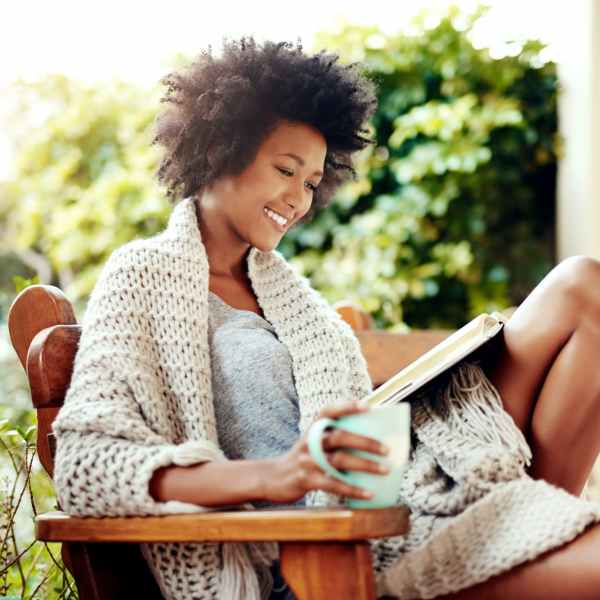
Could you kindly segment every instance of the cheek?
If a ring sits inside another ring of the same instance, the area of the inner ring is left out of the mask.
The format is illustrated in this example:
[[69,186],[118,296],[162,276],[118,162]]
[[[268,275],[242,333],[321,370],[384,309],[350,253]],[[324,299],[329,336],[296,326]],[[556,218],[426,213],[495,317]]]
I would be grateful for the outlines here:
[[267,172],[256,176],[252,180],[245,189],[247,193],[249,190],[252,195],[259,203],[264,204],[272,199],[282,193],[283,189],[281,178],[274,174]]
[[298,222],[299,221],[305,217],[309,212],[313,204],[310,200],[304,205],[304,206],[298,218]]
[[271,194],[275,191],[274,184],[266,176],[255,176],[251,177],[243,177],[238,180],[234,194],[238,203],[238,211],[247,215],[255,213],[257,208],[264,206],[269,200]]
[[269,169],[262,165],[253,165],[252,167],[247,169],[238,176],[237,181],[237,185],[240,193],[246,193],[255,191],[259,192],[264,188],[274,183],[276,179]]
[[313,193],[307,196],[306,207],[306,212],[308,212],[315,204],[317,195],[314,191]]

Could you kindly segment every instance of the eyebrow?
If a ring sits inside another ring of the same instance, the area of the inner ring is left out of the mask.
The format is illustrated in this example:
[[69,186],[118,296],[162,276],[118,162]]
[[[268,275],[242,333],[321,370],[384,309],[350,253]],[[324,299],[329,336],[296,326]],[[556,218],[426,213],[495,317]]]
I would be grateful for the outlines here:
[[[289,157],[293,159],[301,165],[299,166],[303,166],[305,165],[305,161],[299,156],[293,153],[281,153],[283,154],[279,154],[279,156],[285,156]],[[323,176],[323,172],[318,170],[313,173],[314,175]]]

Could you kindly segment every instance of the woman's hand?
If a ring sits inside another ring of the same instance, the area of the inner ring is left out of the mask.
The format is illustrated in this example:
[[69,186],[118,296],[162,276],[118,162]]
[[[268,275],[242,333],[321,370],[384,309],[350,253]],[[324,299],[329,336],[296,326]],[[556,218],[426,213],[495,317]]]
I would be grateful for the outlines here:
[[[308,430],[287,453],[270,460],[270,471],[266,475],[264,498],[272,502],[291,503],[301,498],[309,491],[319,489],[335,494],[352,498],[365,499],[372,497],[371,493],[361,488],[350,485],[328,475],[322,470],[310,455],[307,442]],[[330,464],[339,470],[362,471],[379,474],[388,473],[388,468],[378,463],[344,451],[349,448],[359,449],[375,454],[387,455],[388,450],[376,440],[339,429],[324,432],[322,439],[323,448]],[[360,402],[348,402],[325,408],[318,414],[318,419],[326,417],[333,418],[369,411],[369,407]]]

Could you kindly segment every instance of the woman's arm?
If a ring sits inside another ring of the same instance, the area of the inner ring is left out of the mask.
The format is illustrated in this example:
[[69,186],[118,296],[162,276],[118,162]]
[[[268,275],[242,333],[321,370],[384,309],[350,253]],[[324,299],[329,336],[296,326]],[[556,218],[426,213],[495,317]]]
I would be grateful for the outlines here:
[[[156,469],[149,484],[149,494],[157,501],[177,500],[212,507],[263,500],[278,503],[292,503],[301,498],[308,492],[316,489],[343,496],[362,499],[369,498],[372,494],[358,487],[349,485],[326,475],[310,456],[307,443],[307,431],[288,452],[277,457],[259,460],[238,460],[205,462],[184,467],[172,465]],[[338,429],[323,436],[323,447],[330,463],[338,469],[363,471],[380,474],[387,472],[387,468],[375,462],[345,451],[353,448],[376,454],[386,455],[389,450],[373,439]],[[347,402],[322,409],[319,416],[332,418],[364,412],[369,408],[360,402]]]
[[269,469],[267,460],[232,460],[221,462],[211,461],[184,467],[173,465],[157,469],[149,483],[150,494],[156,501],[163,502],[174,500],[211,507],[245,503],[265,499],[265,478]]
[[148,423],[142,405],[148,410],[161,401],[156,367],[148,357],[153,356],[152,323],[148,320],[147,267],[154,259],[149,250],[131,243],[115,251],[108,260],[90,298],[82,324],[82,329],[70,384],[64,402],[51,427],[57,439],[53,478],[61,509],[73,516],[119,516],[171,514],[177,512],[200,512],[208,509],[194,503],[158,502],[149,495],[149,483],[155,470],[171,465],[182,466],[227,460],[216,444],[207,439],[195,439],[176,444]]

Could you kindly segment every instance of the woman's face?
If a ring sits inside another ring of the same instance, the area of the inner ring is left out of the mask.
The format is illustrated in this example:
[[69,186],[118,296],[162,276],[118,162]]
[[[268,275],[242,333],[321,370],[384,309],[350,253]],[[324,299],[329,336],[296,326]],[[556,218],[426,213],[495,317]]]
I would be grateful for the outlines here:
[[315,189],[322,180],[327,147],[324,137],[317,129],[302,123],[282,121],[277,126],[260,145],[252,163],[238,175],[221,177],[210,188],[211,201],[201,202],[202,209],[209,221],[207,225],[212,233],[216,233],[215,225],[221,237],[226,236],[228,245],[253,246],[262,251],[269,251],[275,248],[288,230],[307,213],[311,206]]

